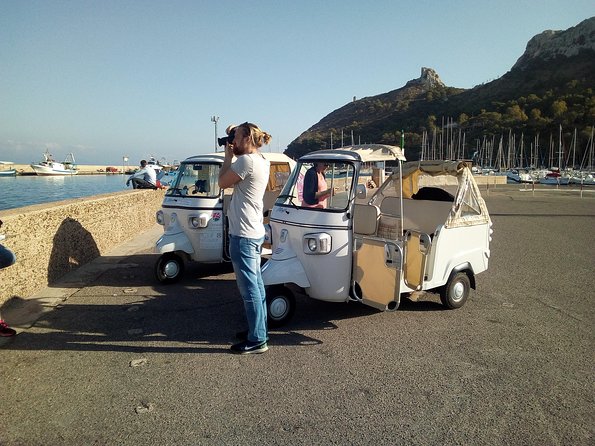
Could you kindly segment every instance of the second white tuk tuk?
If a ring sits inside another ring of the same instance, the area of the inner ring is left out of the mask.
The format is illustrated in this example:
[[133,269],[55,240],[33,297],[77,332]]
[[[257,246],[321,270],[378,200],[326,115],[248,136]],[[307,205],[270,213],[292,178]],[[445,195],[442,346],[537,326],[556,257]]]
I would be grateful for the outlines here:
[[[224,153],[214,153],[195,156],[188,158],[181,163],[175,177],[165,195],[162,205],[156,216],[157,222],[164,226],[164,234],[157,240],[155,250],[161,255],[155,265],[156,278],[163,283],[172,283],[178,280],[183,273],[185,262],[192,261],[207,263],[219,263],[229,261],[227,211],[233,189],[222,190],[218,185],[219,172],[224,160]],[[270,210],[281,189],[286,182],[295,163],[292,159],[281,153],[261,152],[270,161],[270,174],[264,199],[264,211]]]
[[[490,255],[491,223],[487,209],[469,168],[463,162],[439,161],[402,163],[405,158],[397,146],[368,145],[313,152],[301,157],[273,208],[267,234],[272,244],[272,256],[262,269],[263,280],[266,286],[269,326],[280,326],[292,317],[296,303],[291,289],[299,286],[308,297],[331,302],[358,301],[381,310],[397,310],[403,294],[415,300],[423,291],[432,290],[440,293],[442,303],[448,308],[457,308],[465,304],[471,288],[475,288],[475,276],[487,269]],[[319,162],[327,164],[326,183],[338,191],[328,199],[325,207],[311,208],[303,203],[303,181],[306,171]],[[366,184],[370,184],[369,172],[381,161],[388,158],[398,161],[398,167],[384,182],[370,199],[366,202]]]

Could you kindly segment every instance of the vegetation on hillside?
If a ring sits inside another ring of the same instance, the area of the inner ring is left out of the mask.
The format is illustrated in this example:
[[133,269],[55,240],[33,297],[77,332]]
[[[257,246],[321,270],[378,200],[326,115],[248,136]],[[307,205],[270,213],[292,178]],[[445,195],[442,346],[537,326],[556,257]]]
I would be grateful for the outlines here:
[[553,134],[557,140],[560,124],[563,130],[563,145],[568,148],[577,129],[577,160],[581,157],[595,123],[595,77],[595,54],[585,51],[570,58],[562,57],[548,61],[536,59],[522,68],[513,69],[498,80],[466,90],[443,86],[423,87],[413,82],[398,90],[352,102],[331,113],[291,143],[286,152],[289,156],[298,157],[310,151],[327,148],[336,148],[353,143],[379,143],[399,145],[404,129],[407,158],[411,160],[419,158],[423,143],[443,144],[447,132],[464,135],[463,157],[471,157],[480,141],[513,133],[519,143],[522,136],[526,144],[539,134],[545,140]]

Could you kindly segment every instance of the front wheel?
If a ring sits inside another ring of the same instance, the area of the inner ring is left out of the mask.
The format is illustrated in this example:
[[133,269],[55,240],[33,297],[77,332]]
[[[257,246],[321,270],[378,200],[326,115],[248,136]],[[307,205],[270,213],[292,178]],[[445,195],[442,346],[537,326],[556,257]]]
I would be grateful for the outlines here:
[[157,279],[162,283],[165,284],[173,283],[179,280],[184,270],[184,264],[182,258],[173,252],[169,252],[160,256],[155,266],[155,271]]
[[468,276],[465,272],[458,272],[451,277],[445,286],[441,289],[440,296],[442,304],[450,309],[456,309],[462,307],[468,298],[470,291],[470,280]]
[[279,327],[285,324],[290,320],[294,313],[296,304],[294,295],[289,289],[284,286],[275,286],[266,289],[267,312],[268,327]]

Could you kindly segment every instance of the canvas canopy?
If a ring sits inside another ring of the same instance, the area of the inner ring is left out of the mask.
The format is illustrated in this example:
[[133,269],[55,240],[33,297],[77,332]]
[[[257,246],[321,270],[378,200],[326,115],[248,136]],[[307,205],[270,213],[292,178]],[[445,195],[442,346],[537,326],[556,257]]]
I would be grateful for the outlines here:
[[455,161],[434,160],[432,161],[427,161],[409,162],[403,163],[402,172],[403,194],[404,198],[411,198],[413,194],[417,193],[419,189],[419,179],[421,175],[438,176],[442,175],[456,177],[466,168],[465,162]]
[[[488,223],[490,219],[487,208],[471,172],[466,163],[461,161],[451,161],[435,160],[433,161],[424,161],[403,163],[402,170],[402,193],[404,199],[409,199],[419,191],[420,178],[425,175],[434,177],[443,175],[454,178],[458,187],[452,206],[444,226],[448,228]],[[397,182],[400,174],[394,173],[390,179]],[[395,190],[397,190],[397,184],[394,184]]]
[[341,148],[340,150],[353,152],[358,154],[363,162],[389,161],[397,159],[404,162],[406,159],[401,148],[397,146],[393,146],[380,144],[365,144],[363,145],[355,145]]

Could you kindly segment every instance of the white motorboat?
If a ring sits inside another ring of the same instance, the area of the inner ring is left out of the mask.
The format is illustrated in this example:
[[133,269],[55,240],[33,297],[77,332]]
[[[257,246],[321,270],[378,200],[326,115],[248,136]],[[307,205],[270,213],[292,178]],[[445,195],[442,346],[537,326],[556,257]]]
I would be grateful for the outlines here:
[[68,154],[64,162],[61,163],[54,160],[47,149],[43,154],[44,160],[36,164],[32,164],[30,165],[37,175],[43,176],[58,175],[74,175],[78,174],[73,154],[72,153]]

